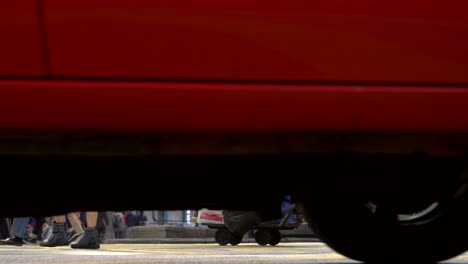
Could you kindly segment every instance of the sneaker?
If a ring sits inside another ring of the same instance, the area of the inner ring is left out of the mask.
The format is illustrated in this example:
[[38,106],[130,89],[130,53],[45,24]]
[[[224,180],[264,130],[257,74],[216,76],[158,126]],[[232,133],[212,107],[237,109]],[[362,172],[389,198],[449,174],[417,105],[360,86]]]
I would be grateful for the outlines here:
[[81,233],[77,233],[73,231],[71,234],[69,234],[68,238],[68,242],[69,244],[75,241],[80,238],[83,234]]
[[25,244],[31,244],[29,245],[36,244],[37,244],[37,240],[36,238],[26,237],[28,238],[24,238],[23,241]]
[[43,239],[41,239],[42,241],[45,240],[49,239],[52,233],[52,228],[49,226],[45,227],[42,231],[41,238]]
[[23,239],[15,237],[11,237],[13,238],[9,238],[2,240],[0,240],[0,245],[7,245],[22,246],[23,244]]

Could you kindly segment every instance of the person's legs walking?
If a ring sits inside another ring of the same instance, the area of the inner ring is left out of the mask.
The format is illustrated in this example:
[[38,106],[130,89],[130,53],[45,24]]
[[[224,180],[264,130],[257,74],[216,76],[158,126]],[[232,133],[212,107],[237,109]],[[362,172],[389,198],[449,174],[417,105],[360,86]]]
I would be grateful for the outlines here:
[[17,217],[13,219],[12,230],[12,232],[13,236],[8,238],[4,240],[0,240],[0,245],[12,245],[19,246],[23,245],[23,238],[26,230],[29,223],[30,217]]
[[41,241],[40,245],[42,246],[49,247],[53,247],[67,245],[68,243],[67,231],[67,227],[65,219],[65,215],[60,215],[58,216],[54,216],[54,220],[52,224],[52,234],[48,239]]
[[72,227],[74,232],[73,233],[68,240],[70,243],[74,241],[80,236],[82,235],[84,231],[81,221],[76,214],[77,213],[72,212],[67,214],[67,217]]
[[37,218],[33,229],[29,237],[24,238],[23,241],[24,242],[28,244],[36,244],[39,236],[42,232],[42,228],[45,223],[45,218]]
[[72,242],[70,247],[78,249],[80,248],[85,249],[99,249],[100,245],[96,226],[97,224],[97,220],[98,212],[86,212],[86,218],[87,224],[84,230],[84,234],[83,235],[77,242]]
[[26,230],[29,223],[30,217],[18,217],[13,219],[12,231],[14,236],[22,239],[24,236]]

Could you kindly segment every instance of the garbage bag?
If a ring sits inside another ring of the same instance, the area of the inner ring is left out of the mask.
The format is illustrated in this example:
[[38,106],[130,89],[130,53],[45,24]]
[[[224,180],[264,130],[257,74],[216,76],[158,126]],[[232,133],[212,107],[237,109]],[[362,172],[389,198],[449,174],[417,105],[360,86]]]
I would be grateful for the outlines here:
[[249,231],[252,227],[256,225],[260,222],[260,218],[258,216],[257,212],[253,211],[239,211],[223,210],[224,224],[226,228],[234,234],[238,236],[242,236]]

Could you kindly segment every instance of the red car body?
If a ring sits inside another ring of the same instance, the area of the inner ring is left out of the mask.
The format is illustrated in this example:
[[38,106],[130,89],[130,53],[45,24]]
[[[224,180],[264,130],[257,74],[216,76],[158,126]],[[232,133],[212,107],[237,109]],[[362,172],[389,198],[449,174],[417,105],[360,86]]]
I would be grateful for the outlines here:
[[463,1],[416,3],[409,4],[404,1],[321,1],[315,2],[295,0],[290,2],[242,1],[223,3],[216,1],[186,1],[170,3],[154,1],[100,1],[20,0],[0,5],[2,41],[0,45],[1,107],[0,125],[2,129],[76,130],[199,131],[417,131],[468,131],[468,111],[465,105],[468,99],[467,87],[468,41]]
[[[345,192],[350,185],[366,193],[399,193],[398,210],[412,197],[411,190],[426,178],[431,183],[415,204],[432,199],[440,181],[449,182],[438,177],[409,175],[408,170],[390,182],[369,176],[386,170],[404,167],[414,161],[399,161],[409,156],[443,159],[444,168],[465,167],[468,144],[468,4],[462,0],[437,1],[363,0],[214,1],[92,0],[17,0],[0,2],[0,152],[6,164],[29,162],[49,174],[56,163],[56,157],[68,166],[80,166],[81,162],[108,169],[118,165],[121,160],[87,161],[87,156],[131,157],[136,164],[125,168],[126,173],[140,172],[139,157],[157,156],[158,171],[165,175],[178,175],[190,182],[183,190],[197,194],[190,188],[197,183],[190,174],[216,183],[220,173],[237,178],[237,183],[218,192],[227,195],[224,200],[210,201],[208,197],[156,205],[169,208],[205,207],[226,205],[259,206],[268,200],[261,187],[264,182],[271,182],[270,176],[242,174],[235,165],[258,166],[256,173],[275,173],[274,165],[286,161],[280,171],[294,174],[291,179],[304,181],[300,168],[310,168],[302,157],[313,153],[316,165],[333,165],[343,152],[352,155],[351,174],[360,174],[365,166],[366,181],[357,180],[358,176],[338,178],[345,186],[337,188]],[[52,205],[40,211],[34,206],[4,208],[3,214],[52,213],[66,209]],[[107,203],[70,198],[69,206],[75,209],[104,208],[118,209]],[[360,250],[350,252],[330,242],[335,249],[352,258],[368,260]],[[256,187],[256,192],[239,197],[235,195],[247,182]],[[289,193],[281,184],[269,189],[274,195]],[[330,184],[336,178],[318,177],[313,182]],[[148,193],[152,188],[129,182],[129,188],[141,188]],[[299,196],[311,197],[309,191],[296,186]],[[161,184],[178,184],[166,176],[159,179]],[[54,183],[61,182],[57,168],[52,171]],[[440,259],[460,253],[459,247],[453,252],[433,258]],[[100,177],[108,183],[113,176],[101,172]],[[413,172],[425,166],[409,166]],[[122,200],[121,205],[125,210],[130,204]],[[290,161],[290,153],[301,157]],[[68,158],[80,156],[78,163]],[[142,208],[153,204],[142,202]],[[181,161],[190,166],[179,167]]]

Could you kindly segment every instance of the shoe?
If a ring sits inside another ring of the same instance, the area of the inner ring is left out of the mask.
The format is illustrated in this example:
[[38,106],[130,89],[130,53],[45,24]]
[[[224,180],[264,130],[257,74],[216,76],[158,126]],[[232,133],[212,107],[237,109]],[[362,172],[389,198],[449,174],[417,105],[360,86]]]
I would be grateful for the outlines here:
[[83,234],[81,233],[72,232],[68,237],[68,242],[69,244],[75,241],[80,238]]
[[9,238],[2,240],[0,240],[0,245],[7,245],[22,246],[23,244],[23,239],[15,237],[11,237],[13,238]]
[[100,245],[97,230],[96,228],[85,228],[85,230],[83,236],[76,242],[71,243],[71,248],[78,249],[99,249]]
[[42,241],[45,240],[49,239],[52,233],[52,230],[50,226],[48,226],[44,228],[41,233],[41,239],[38,239]]
[[40,246],[48,247],[52,247],[68,245],[68,241],[66,229],[66,224],[64,223],[53,223],[52,228],[52,235],[47,239],[40,242]]
[[36,238],[26,237],[28,238],[23,238],[23,243],[32,245],[33,244],[37,244],[37,240]]

